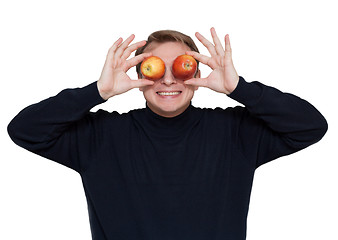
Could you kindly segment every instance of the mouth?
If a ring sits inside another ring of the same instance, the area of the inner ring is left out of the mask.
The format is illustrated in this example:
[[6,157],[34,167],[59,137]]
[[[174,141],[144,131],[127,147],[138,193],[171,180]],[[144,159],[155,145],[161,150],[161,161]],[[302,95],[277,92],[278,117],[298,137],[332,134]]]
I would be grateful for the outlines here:
[[159,94],[157,95],[164,96],[177,96],[183,92],[181,91],[159,91],[155,93]]

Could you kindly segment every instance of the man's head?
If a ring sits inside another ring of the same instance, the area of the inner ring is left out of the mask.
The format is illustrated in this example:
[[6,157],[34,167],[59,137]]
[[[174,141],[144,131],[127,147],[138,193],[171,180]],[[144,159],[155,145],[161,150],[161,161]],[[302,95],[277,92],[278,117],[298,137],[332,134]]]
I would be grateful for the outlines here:
[[[164,75],[161,79],[155,81],[154,85],[141,88],[140,89],[143,93],[149,108],[156,113],[165,117],[173,117],[178,115],[184,111],[188,107],[197,87],[185,85],[183,80],[177,79],[173,76],[171,67],[173,62],[177,56],[184,54],[187,51],[194,51],[198,52],[198,49],[192,39],[188,36],[179,32],[170,30],[165,30],[152,33],[148,38],[146,45],[138,49],[134,55],[138,55],[144,52],[152,52],[154,56],[160,57],[165,63],[166,67],[166,71]],[[139,78],[142,78],[140,68],[141,62],[135,67]],[[201,71],[197,70],[195,77],[199,77]]]

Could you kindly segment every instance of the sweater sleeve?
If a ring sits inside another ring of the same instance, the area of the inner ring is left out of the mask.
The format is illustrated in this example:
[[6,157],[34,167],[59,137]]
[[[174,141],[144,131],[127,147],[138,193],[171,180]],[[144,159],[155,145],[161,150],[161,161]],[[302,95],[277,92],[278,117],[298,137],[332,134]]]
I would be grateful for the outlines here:
[[284,93],[275,88],[267,86],[259,82],[246,82],[242,76],[235,90],[228,96],[246,106],[240,115],[237,133],[237,142],[245,156],[253,160],[256,168],[263,164],[282,156],[290,154],[305,148],[321,139],[327,131],[328,126],[326,120],[316,108],[306,101],[294,95],[288,93]]
[[55,96],[51,97],[40,102],[29,106],[22,110],[9,124],[7,129],[10,137],[16,144],[32,152],[57,162],[79,172],[87,166],[93,154],[93,148],[98,144],[96,140],[98,136],[97,128],[97,124],[94,120],[101,113],[90,113],[90,109],[96,105],[104,102],[98,92],[96,81],[82,88],[69,89],[65,89]]

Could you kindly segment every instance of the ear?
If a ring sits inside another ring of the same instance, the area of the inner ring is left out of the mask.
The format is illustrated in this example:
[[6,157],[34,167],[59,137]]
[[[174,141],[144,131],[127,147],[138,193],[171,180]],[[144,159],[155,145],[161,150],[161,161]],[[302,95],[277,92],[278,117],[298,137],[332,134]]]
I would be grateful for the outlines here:
[[[201,74],[200,70],[198,70],[195,75],[195,78],[200,78]],[[198,90],[199,87],[197,86],[196,85],[194,90],[196,90],[194,91]]]
[[195,75],[195,78],[200,78],[201,74],[201,73],[199,69],[198,70]]
[[[138,74],[138,79],[142,79],[143,76],[138,73],[137,76]],[[141,87],[139,89],[142,93],[144,89],[144,87]]]

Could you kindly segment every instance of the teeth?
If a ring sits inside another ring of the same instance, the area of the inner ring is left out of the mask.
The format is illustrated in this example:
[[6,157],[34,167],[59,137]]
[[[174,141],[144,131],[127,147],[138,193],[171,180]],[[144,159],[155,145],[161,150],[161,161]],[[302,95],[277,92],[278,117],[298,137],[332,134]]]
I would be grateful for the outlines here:
[[158,92],[159,95],[166,96],[177,95],[181,93],[179,92]]

